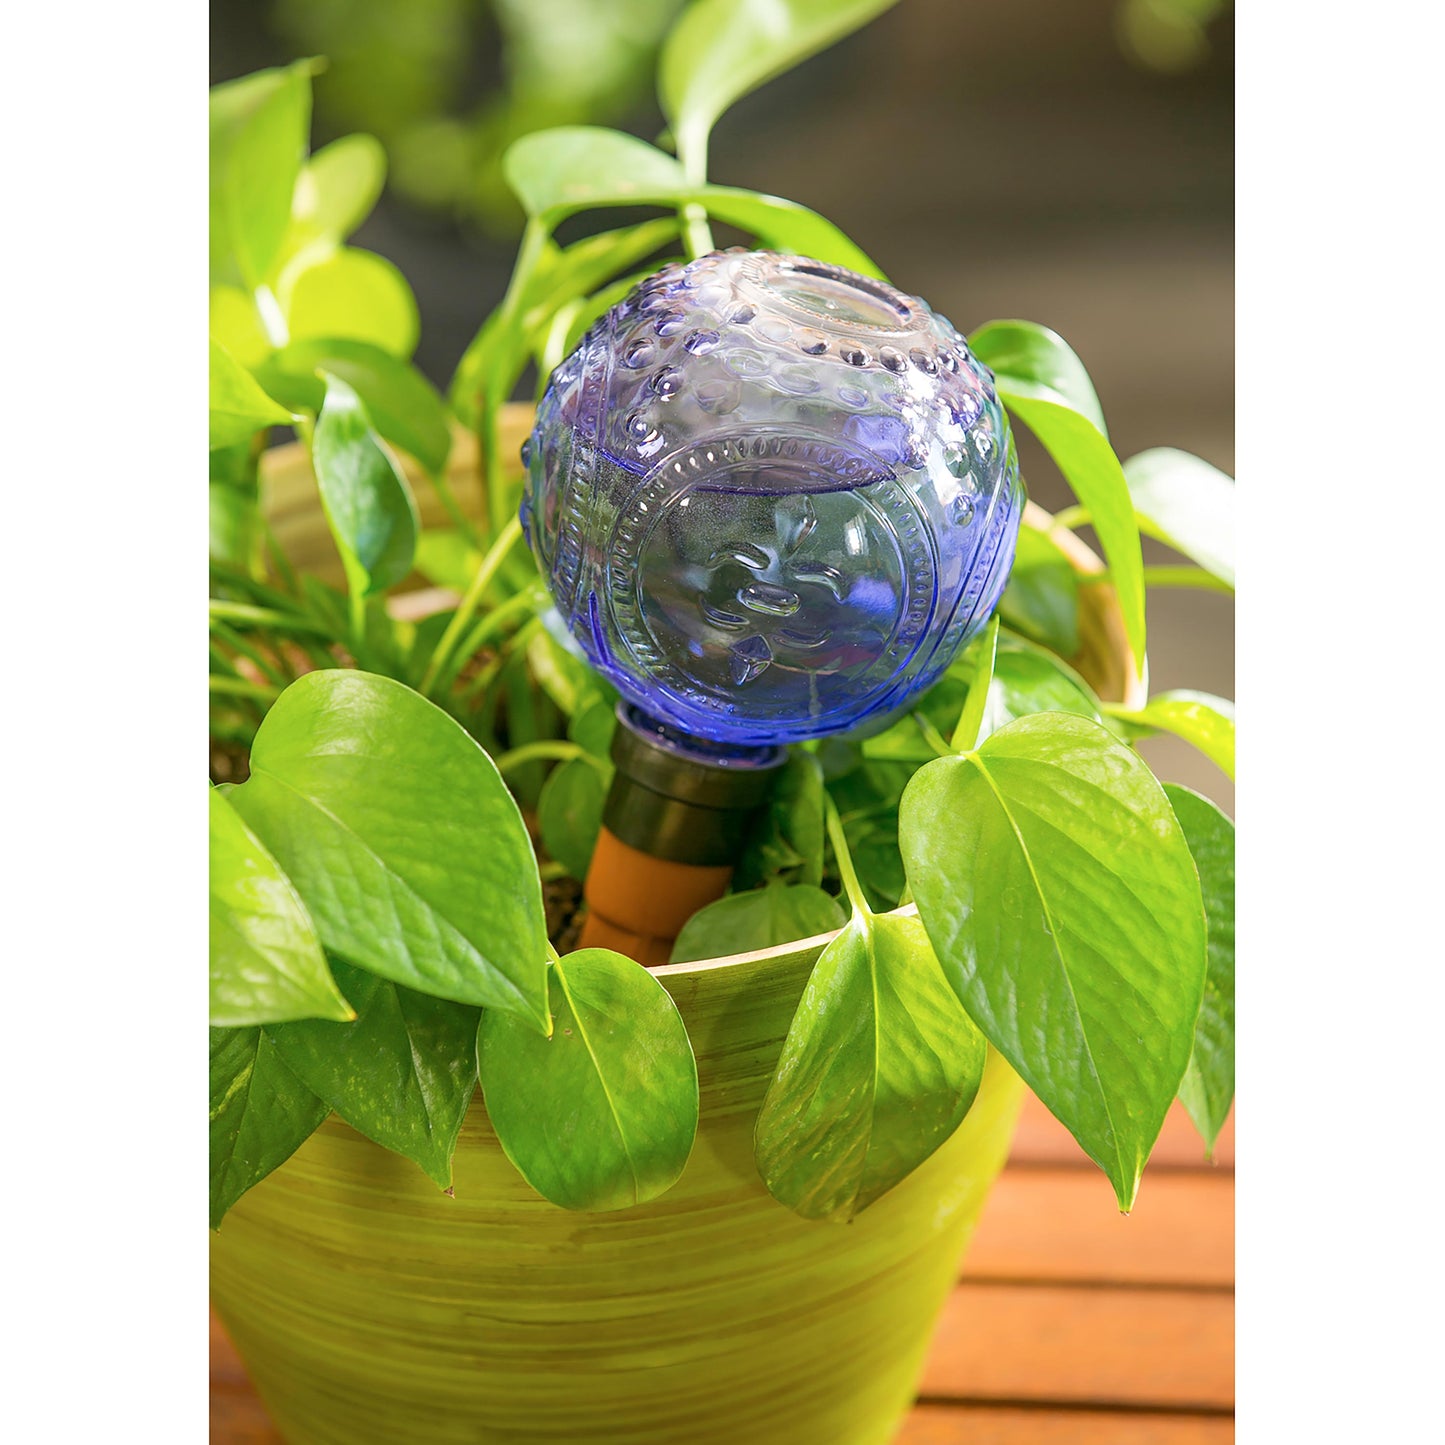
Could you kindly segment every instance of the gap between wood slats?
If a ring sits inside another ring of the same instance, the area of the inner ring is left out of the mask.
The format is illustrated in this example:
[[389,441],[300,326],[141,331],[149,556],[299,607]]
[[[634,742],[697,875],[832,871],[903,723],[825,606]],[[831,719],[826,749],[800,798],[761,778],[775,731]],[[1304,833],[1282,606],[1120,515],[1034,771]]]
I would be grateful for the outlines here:
[[1112,1190],[1101,1171],[1042,1166],[1005,1171],[993,1188],[963,1267],[965,1279],[1231,1288],[1234,1277],[1234,1181],[1232,1171],[1217,1174],[1146,1172],[1134,1210],[1127,1218],[1118,1212]]
[[895,1445],[1223,1445],[1234,1440],[1234,1422],[1229,1417],[1024,1408],[1011,1407],[922,1405],[914,1409],[895,1441]]
[[[1212,1174],[1232,1171],[1234,1163],[1234,1115],[1232,1110],[1217,1142],[1213,1164],[1205,1158],[1203,1142],[1182,1106],[1176,1102],[1171,1108],[1150,1159],[1145,1176],[1146,1184],[1151,1174],[1172,1170],[1195,1170]],[[1097,1170],[1097,1165],[1089,1159],[1066,1129],[1055,1119],[1031,1092],[1025,1100],[1009,1161],[1010,1165],[1064,1165]]]
[[918,1393],[925,1398],[973,1403],[1029,1401],[1106,1406],[1224,1411],[1233,1409],[1233,1296],[1225,1293],[1060,1286],[1028,1287],[966,1282],[953,1291],[945,1306]]

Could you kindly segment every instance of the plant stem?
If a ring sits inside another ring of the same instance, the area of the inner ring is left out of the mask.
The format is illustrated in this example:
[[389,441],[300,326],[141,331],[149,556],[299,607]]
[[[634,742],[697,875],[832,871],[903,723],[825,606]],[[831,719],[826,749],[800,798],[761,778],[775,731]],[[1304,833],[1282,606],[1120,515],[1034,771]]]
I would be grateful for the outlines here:
[[951,737],[950,752],[969,752],[976,747],[986,709],[996,663],[997,641],[1000,623],[996,612],[989,622],[985,631],[970,645],[969,652],[978,655],[974,675]]
[[1147,566],[1142,570],[1145,587],[1190,588],[1220,592],[1232,596],[1235,589],[1227,582],[1200,567],[1182,566]]
[[283,689],[294,679],[288,676],[258,649],[254,647],[242,636],[220,619],[212,618],[211,623],[211,632],[223,640],[238,653],[247,659],[274,685]]
[[928,719],[923,714],[915,712],[912,717],[929,746],[941,757],[948,757],[953,755],[954,751]]
[[483,595],[508,553],[521,536],[520,518],[514,516],[501,529],[480,564],[467,591],[433,652],[419,689],[425,696],[432,696],[434,685],[456,646],[460,637],[480,603]]
[[439,672],[434,682],[438,694],[444,693],[454,682],[462,666],[517,616],[532,612],[545,595],[545,590],[540,581],[535,581],[529,587],[509,598],[477,621],[472,630],[455,650],[445,669]]
[[541,760],[553,759],[561,761],[570,761],[582,755],[582,750],[578,744],[562,740],[539,740],[512,749],[499,755],[493,760],[499,772],[504,774],[528,763]]
[[212,694],[252,699],[269,703],[274,702],[279,694],[277,689],[260,685],[238,678],[217,677],[213,675],[209,679],[209,690]]
[[209,600],[209,610],[211,618],[299,634],[305,634],[330,638],[328,629],[305,617],[289,615],[280,611],[214,598]]
[[1088,509],[1079,505],[1073,505],[1062,510],[1053,516],[1052,529],[1074,530],[1089,523],[1091,519]]
[[855,871],[838,811],[831,797],[825,794],[825,825],[837,860],[845,891],[851,905],[855,919],[869,919],[872,915]]

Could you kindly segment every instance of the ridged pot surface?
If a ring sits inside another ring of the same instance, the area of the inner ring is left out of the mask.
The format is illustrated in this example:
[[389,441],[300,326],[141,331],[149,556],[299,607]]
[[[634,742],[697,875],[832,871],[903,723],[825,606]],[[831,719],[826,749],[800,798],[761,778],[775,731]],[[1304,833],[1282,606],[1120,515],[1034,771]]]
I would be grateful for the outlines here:
[[698,1060],[703,1109],[694,1151],[679,1184],[654,1203],[610,1214],[572,1214],[537,1198],[502,1155],[479,1096],[468,1113],[455,1158],[454,1199],[441,1194],[415,1166],[368,1141],[332,1116],[292,1159],[235,1205],[212,1242],[212,1298],[277,1426],[291,1445],[515,1445],[884,1445],[912,1400],[931,1332],[991,1183],[1003,1164],[1022,1096],[1022,1083],[991,1053],[982,1090],[960,1129],[926,1164],[847,1226],[802,1221],[769,1198],[753,1166],[752,1133],[758,1108],[821,940],[783,950],[659,972],[685,1018]]

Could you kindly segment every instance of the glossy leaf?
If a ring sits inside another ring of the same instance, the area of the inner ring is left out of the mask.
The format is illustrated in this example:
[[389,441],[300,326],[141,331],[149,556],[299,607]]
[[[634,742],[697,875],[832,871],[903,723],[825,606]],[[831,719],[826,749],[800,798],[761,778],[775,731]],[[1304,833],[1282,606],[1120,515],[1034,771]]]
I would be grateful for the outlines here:
[[358,1012],[354,1023],[311,1021],[272,1026],[266,1031],[281,1058],[302,1082],[351,1126],[375,1142],[415,1162],[442,1189],[451,1184],[451,1161],[456,1141],[476,1085],[476,1032],[481,1014],[477,1008],[413,991],[337,960],[335,974]]
[[1065,555],[1047,535],[1026,525],[1019,529],[1015,559],[998,611],[1004,622],[1065,658],[1073,657],[1079,650],[1078,613],[1079,576]]
[[1131,1208],[1143,1167],[1188,1063],[1205,978],[1205,926],[1198,879],[1187,843],[1165,795],[1141,759],[1095,721],[1045,712],[1022,718],[990,737],[975,754],[931,762],[914,776],[900,804],[900,842],[910,884],[933,946],[970,1017],[1110,1177],[1122,1209]]
[[336,338],[367,343],[403,360],[413,355],[419,335],[419,313],[410,287],[395,265],[379,255],[356,248],[342,246],[314,264],[305,265],[284,280],[277,293],[292,342]]
[[242,368],[253,369],[262,364],[273,349],[252,298],[236,286],[221,284],[211,287],[209,298],[209,333],[212,341],[219,343]]
[[1195,455],[1171,448],[1156,448],[1137,454],[1122,465],[1141,527],[1150,535],[1166,543],[1232,587],[1235,581],[1234,508],[1235,484],[1229,476]]
[[516,1012],[532,1027],[546,1029],[546,937],[537,867],[520,811],[490,759],[455,720],[401,683],[340,668],[301,676],[272,706],[254,739],[249,780],[229,796],[234,806],[286,870],[313,916],[325,948],[360,967],[426,994]]
[[1195,747],[1213,762],[1232,780],[1235,772],[1235,732],[1234,705],[1229,700],[1201,692],[1186,690],[1171,690],[1151,697],[1143,709],[1130,711],[1114,706],[1108,708],[1110,715],[1133,726],[1170,732]]
[[658,96],[685,163],[691,163],[695,179],[703,179],[708,134],[718,118],[737,100],[869,22],[897,0],[696,0],[676,23],[665,41],[658,65]]
[[822,881],[824,854],[824,792],[822,770],[815,755],[801,749],[793,749],[775,781],[768,802],[751,827],[734,874],[733,888],[741,893],[775,877],[816,887]]
[[210,103],[210,244],[212,281],[240,282],[248,291],[264,283],[290,222],[293,193],[307,146],[311,104],[310,61],[302,61],[285,68],[265,71],[213,88]]
[[808,1219],[849,1220],[909,1174],[953,1134],[977,1095],[986,1056],[984,1039],[966,1015],[932,953],[917,917],[857,915],[823,951],[803,994],[757,1120],[754,1146],[758,1169],[771,1194],[794,1212]]
[[341,554],[352,592],[379,594],[402,580],[411,572],[419,524],[415,501],[399,465],[371,428],[370,419],[355,392],[341,379],[327,376],[325,400],[314,430],[312,453],[321,500],[332,535]]
[[1029,427],[1044,446],[1089,514],[1105,555],[1123,615],[1127,635],[1142,675],[1146,641],[1145,604],[1142,552],[1130,493],[1117,457],[1094,422],[1071,407],[1013,390],[1000,378],[998,392],[1009,413]]
[[451,441],[445,406],[436,391],[414,366],[370,343],[344,338],[327,338],[294,342],[273,356],[257,372],[268,392],[296,408],[319,412],[326,388],[317,371],[324,371],[347,383],[361,399],[375,428],[386,441],[414,456],[433,476],[444,469]]
[[209,801],[209,895],[210,1021],[213,1026],[233,1027],[306,1018],[350,1019],[354,1014],[330,975],[311,917],[283,870],[219,792],[212,789]]
[[845,925],[846,915],[835,897],[809,884],[787,885],[775,879],[762,887],[734,893],[710,903],[692,915],[683,926],[672,949],[670,962],[686,962],[764,949],[833,931]]
[[701,204],[710,214],[757,235],[763,244],[880,277],[876,264],[827,219],[796,203],[744,189],[691,185],[675,158],[627,134],[599,127],[571,126],[533,132],[514,143],[503,160],[508,179],[528,213],[552,228],[572,213],[591,208],[643,205],[675,207],[691,203]]
[[365,134],[349,134],[316,151],[302,167],[293,193],[291,224],[286,243],[292,254],[314,242],[334,243],[344,240],[366,219],[380,197],[386,176],[386,157],[382,145],[375,137]]
[[1097,700],[1085,682],[1070,668],[1056,657],[1039,649],[1006,640],[1000,643],[978,738],[979,742],[1018,718],[1042,712],[1066,713],[1102,721]]
[[268,395],[245,368],[239,365],[214,339],[209,342],[209,444],[212,449],[228,447],[247,441],[259,430],[275,425],[284,425],[292,422],[292,415]]
[[538,821],[546,851],[576,879],[585,880],[600,830],[611,770],[583,758],[573,758],[563,762],[548,775],[538,799]]
[[551,1039],[543,1039],[507,1015],[486,1011],[479,1034],[480,1073],[487,1110],[502,1147],[527,1182],[549,1201],[568,1209],[605,1211],[628,1208],[663,1194],[683,1172],[696,1132],[699,1108],[696,1066],[684,1023],[667,991],[642,965],[606,949],[583,949],[550,965],[555,1024]]
[[434,585],[449,588],[459,593],[464,593],[482,560],[483,554],[458,530],[451,528],[424,529],[419,535],[414,562],[416,569]]
[[210,1030],[209,1071],[210,1103],[210,1226],[217,1229],[225,1213],[251,1187],[286,1161],[325,1119],[330,1110],[283,1063],[260,1027]]
[[603,762],[610,762],[612,741],[617,727],[615,699],[594,696],[581,703],[570,718],[567,729],[569,738],[591,756]]
[[1178,784],[1163,785],[1189,846],[1199,875],[1206,916],[1208,961],[1203,1001],[1195,1029],[1192,1055],[1178,1094],[1211,1152],[1232,1106],[1235,1083],[1235,921],[1234,823],[1209,800]]
[[504,174],[527,214],[553,225],[576,211],[603,206],[670,203],[688,188],[683,169],[673,157],[641,140],[620,131],[594,126],[564,126],[533,132],[512,143],[503,159]]
[[1035,323],[1018,320],[1001,320],[988,323],[968,336],[968,344],[978,358],[994,372],[999,388],[1020,395],[1069,407],[1088,419],[1106,439],[1108,434],[1102,409],[1092,381],[1077,354],[1056,332]]

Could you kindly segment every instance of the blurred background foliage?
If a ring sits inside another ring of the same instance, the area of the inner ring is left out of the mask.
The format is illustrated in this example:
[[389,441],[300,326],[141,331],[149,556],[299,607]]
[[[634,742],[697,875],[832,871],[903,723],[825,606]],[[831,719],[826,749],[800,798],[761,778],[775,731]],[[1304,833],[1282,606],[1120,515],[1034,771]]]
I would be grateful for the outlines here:
[[[1182,447],[1233,473],[1233,11],[1229,0],[904,0],[872,24],[737,104],[713,135],[710,178],[787,196],[834,220],[906,290],[922,295],[966,331],[993,317],[1026,317],[1054,327],[1076,348],[1096,382],[1121,457],[1161,444]],[[395,262],[415,290],[421,321],[415,363],[443,388],[468,342],[507,286],[521,214],[501,178],[500,158],[509,142],[533,129],[578,122],[616,126],[653,141],[665,130],[652,85],[657,48],[684,0],[211,0],[212,83],[306,56],[327,57],[315,84],[314,147],[358,130],[378,137],[388,153],[386,194],[351,242]],[[1182,685],[1233,695],[1233,599],[1219,594],[1161,591],[1150,604],[1154,691]],[[1233,807],[1230,783],[1186,748],[1161,738],[1144,745],[1153,766]],[[1065,506],[1069,493],[1028,438],[1020,451],[1031,494],[1045,507]],[[563,240],[636,217],[597,211],[564,224]]]

